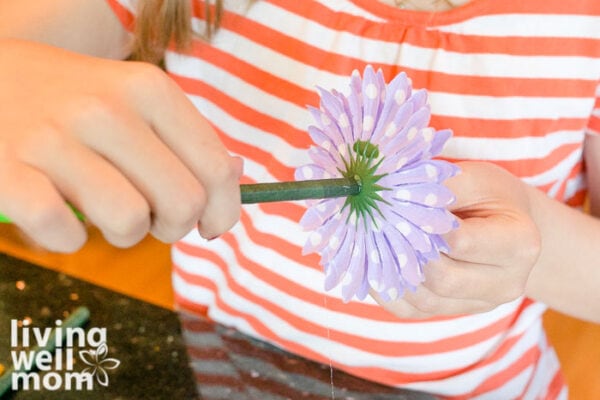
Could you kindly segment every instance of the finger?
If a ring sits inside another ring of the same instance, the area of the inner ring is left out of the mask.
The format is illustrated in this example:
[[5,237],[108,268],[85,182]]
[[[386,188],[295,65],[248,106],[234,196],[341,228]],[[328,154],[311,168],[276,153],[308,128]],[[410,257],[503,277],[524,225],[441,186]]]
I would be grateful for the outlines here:
[[463,299],[451,298],[440,296],[432,292],[421,284],[414,292],[410,291],[406,292],[401,301],[405,301],[421,312],[431,315],[439,315],[450,316],[455,315],[480,313],[489,311],[496,307],[496,305],[479,299]]
[[243,172],[243,162],[241,158],[236,157],[231,159],[232,167],[227,167],[234,171],[225,178],[229,182],[226,184],[232,188],[228,190],[232,193],[227,195],[226,191],[220,191],[208,197],[207,205],[197,227],[201,235],[207,239],[211,239],[220,235],[230,229],[240,218],[240,202],[241,196],[239,182]]
[[520,269],[506,269],[498,266],[457,261],[443,255],[440,259],[429,263],[424,268],[425,280],[422,285],[430,292],[440,297],[457,299],[461,300],[478,299],[490,304],[500,304],[511,301],[522,295],[524,287],[518,283],[523,281]]
[[80,249],[87,239],[87,234],[83,225],[76,217],[66,203],[64,199],[46,176],[36,169],[21,162],[4,160],[0,173],[0,189],[2,193],[0,197],[0,210],[22,229],[24,233],[41,246],[51,251],[70,253]]
[[142,119],[132,113],[121,112],[120,114],[109,114],[98,116],[93,120],[102,122],[94,125],[81,127],[78,132],[85,144],[111,162],[145,198],[150,208],[152,219],[150,231],[155,237],[165,242],[175,242],[193,229],[203,212],[206,202],[206,195],[201,183],[171,150]]
[[[153,86],[152,91],[162,91],[163,96],[149,96],[139,93],[138,102],[141,111],[161,138],[180,158],[202,184],[207,194],[206,206],[199,224],[200,233],[207,238],[215,237],[227,230],[239,219],[240,207],[239,179],[241,175],[238,161],[229,156],[212,126],[199,113],[192,103],[172,81],[150,76],[150,79],[161,81],[160,87]],[[169,99],[168,103],[163,100]]]
[[[58,145],[51,140],[47,140],[44,145],[45,150],[33,158],[29,152],[30,163],[34,163],[37,168],[45,171],[64,198],[84,214],[86,219],[100,229],[108,242],[118,247],[129,247],[140,241],[150,231],[150,207],[140,192],[108,161],[86,147],[61,135],[53,140],[62,142]],[[57,151],[57,147],[61,148],[60,157],[56,157]]]
[[[539,233],[528,212],[529,202],[525,191],[516,186],[523,184],[514,177],[498,166],[487,163],[466,162],[460,164],[462,172],[444,182],[456,196],[456,201],[448,208],[460,218],[460,228],[445,235],[451,250],[450,256],[459,259],[478,263],[501,264],[516,257],[530,257],[530,250],[535,257],[535,251],[539,246]],[[515,248],[523,249],[524,253],[515,254]],[[506,190],[507,187],[515,187],[515,190]]]
[[484,312],[488,311],[493,308],[488,304],[484,302],[471,300],[445,299],[427,292],[422,288],[418,288],[416,292],[406,292],[402,298],[386,302],[376,293],[371,291],[371,295],[377,303],[387,310],[400,318],[413,319],[423,319],[438,316],[452,316]]
[[471,217],[460,220],[459,228],[444,235],[449,248],[448,256],[454,259],[473,263],[510,266],[515,260],[534,261],[539,253],[539,236],[532,220],[521,214],[507,209],[485,217]]
[[[470,215],[476,215],[481,212],[484,216],[488,208],[509,203],[521,210],[526,210],[528,206],[528,200],[525,192],[517,186],[523,183],[496,164],[477,162],[461,162],[459,173],[443,182],[456,196],[455,201],[448,208],[453,212],[461,213],[465,212]],[[516,190],[505,190],[514,186]],[[487,207],[480,207],[481,203]]]

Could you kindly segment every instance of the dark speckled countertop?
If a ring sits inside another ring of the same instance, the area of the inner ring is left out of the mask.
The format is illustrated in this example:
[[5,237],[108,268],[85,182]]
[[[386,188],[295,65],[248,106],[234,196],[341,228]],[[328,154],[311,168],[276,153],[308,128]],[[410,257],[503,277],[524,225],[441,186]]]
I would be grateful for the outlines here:
[[11,351],[31,350],[22,346],[24,332],[19,325],[17,332],[18,347],[11,346],[15,337],[14,324],[27,321],[31,330],[36,326],[41,333],[44,328],[57,326],[55,320],[63,320],[78,307],[85,306],[90,310],[90,318],[84,327],[87,333],[105,328],[107,351],[99,360],[115,359],[121,363],[115,369],[111,363],[97,364],[106,367],[107,376],[106,387],[94,380],[93,390],[65,388],[66,372],[79,373],[87,366],[77,353],[82,348],[63,346],[61,354],[72,355],[73,365],[67,368],[66,360],[57,368],[55,359],[49,371],[35,371],[43,383],[45,374],[54,374],[53,380],[48,377],[47,384],[58,385],[56,376],[63,379],[63,385],[54,390],[45,389],[8,391],[2,399],[62,399],[132,399],[274,400],[296,399],[319,400],[350,400],[433,399],[429,395],[392,389],[359,379],[317,363],[293,356],[264,343],[249,338],[235,331],[195,317],[182,315],[16,259],[0,254],[0,371],[12,365]]

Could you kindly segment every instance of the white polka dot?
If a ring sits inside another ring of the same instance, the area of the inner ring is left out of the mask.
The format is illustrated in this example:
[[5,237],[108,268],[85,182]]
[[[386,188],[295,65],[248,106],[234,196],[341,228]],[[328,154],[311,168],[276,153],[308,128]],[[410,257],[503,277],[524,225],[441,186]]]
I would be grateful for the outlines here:
[[389,123],[385,131],[385,136],[387,137],[391,137],[395,135],[397,131],[397,126],[394,122],[390,122],[392,123]]
[[431,142],[433,138],[435,132],[433,128],[425,128],[421,130],[423,137],[426,142]]
[[382,286],[378,281],[374,279],[370,279],[369,282],[370,286],[377,292],[381,291],[382,287]]
[[340,243],[340,242],[337,236],[335,235],[331,237],[329,241],[329,247],[334,250],[338,248]]
[[387,295],[389,296],[391,300],[396,300],[398,297],[399,293],[397,289],[396,288],[392,288],[387,291]]
[[400,267],[403,268],[406,266],[408,260],[406,255],[401,253],[397,255],[397,257]]
[[331,149],[332,145],[330,141],[326,140],[325,140],[321,143],[321,147],[327,151]]
[[429,164],[428,163],[425,167],[425,169],[426,173],[429,178],[433,178],[437,177],[437,170],[433,165]]
[[357,217],[355,213],[352,213],[349,219],[349,223],[353,226],[356,226],[357,221]]
[[342,281],[342,285],[345,285],[343,286],[350,284],[351,282],[352,284],[353,278],[350,272],[346,272]]
[[366,96],[370,99],[374,99],[376,98],[378,94],[378,90],[376,85],[373,83],[371,83],[366,86],[365,91]]
[[322,240],[322,238],[321,234],[317,232],[313,232],[310,236],[310,241],[313,246],[316,246],[320,244]]
[[347,156],[347,144],[343,143],[340,143],[337,148],[337,150],[340,155],[340,156],[345,157]]
[[402,157],[398,162],[395,169],[398,170],[400,169],[407,163],[408,159],[406,157]]
[[394,94],[394,99],[398,105],[399,105],[403,104],[406,99],[406,93],[404,90],[400,89],[398,89]]
[[400,221],[402,222],[398,222],[395,226],[396,228],[402,235],[407,236],[412,232],[412,228],[411,228],[410,224],[405,221]]
[[316,207],[316,209],[320,212],[324,212],[327,208],[327,206],[325,202],[320,202]]
[[372,249],[369,256],[370,260],[375,264],[380,264],[379,254],[377,250],[376,249]]
[[397,189],[395,193],[395,198],[400,200],[404,200],[407,201],[411,199],[411,194],[409,190],[403,189]]
[[438,198],[436,194],[430,193],[425,197],[424,202],[427,206],[433,206],[437,204],[438,200]]
[[341,114],[339,117],[337,122],[338,124],[341,128],[346,128],[350,126],[348,118],[346,114]]
[[331,119],[326,115],[328,114],[322,113],[321,116],[321,121],[324,126],[327,126],[331,124]]
[[305,179],[312,179],[313,177],[313,171],[310,167],[306,166],[302,168],[302,173]]
[[410,140],[412,140],[417,136],[418,130],[416,127],[411,127],[408,132],[407,134],[407,138]]
[[372,116],[368,115],[365,115],[363,119],[363,132],[367,132],[372,130],[374,125],[374,119]]
[[428,225],[423,225],[425,226],[421,226],[421,229],[427,233],[431,234],[432,232],[433,234],[433,227]]

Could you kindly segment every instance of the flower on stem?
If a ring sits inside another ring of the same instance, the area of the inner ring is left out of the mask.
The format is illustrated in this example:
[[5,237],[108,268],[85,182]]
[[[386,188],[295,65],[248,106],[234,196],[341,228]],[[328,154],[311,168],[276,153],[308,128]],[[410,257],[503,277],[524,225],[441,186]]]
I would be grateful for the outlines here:
[[429,126],[430,111],[425,90],[413,90],[406,74],[401,72],[387,86],[382,73],[368,66],[362,76],[356,70],[351,76],[349,94],[319,89],[321,97],[320,108],[308,107],[316,123],[307,130],[315,144],[309,151],[312,163],[298,168],[295,175],[297,180],[343,177],[356,181],[361,187],[360,193],[346,198],[334,198],[311,201],[300,222],[304,229],[311,231],[303,253],[319,253],[325,273],[325,289],[329,291],[340,284],[343,300],[348,301],[355,296],[363,300],[371,288],[387,301],[401,297],[406,289],[414,290],[424,280],[423,267],[430,261],[439,258],[439,253],[448,250],[442,235],[457,227],[457,220],[446,208],[455,198],[443,184],[446,179],[456,174],[458,170],[453,164],[432,158],[438,155],[451,135],[451,130],[437,131]]

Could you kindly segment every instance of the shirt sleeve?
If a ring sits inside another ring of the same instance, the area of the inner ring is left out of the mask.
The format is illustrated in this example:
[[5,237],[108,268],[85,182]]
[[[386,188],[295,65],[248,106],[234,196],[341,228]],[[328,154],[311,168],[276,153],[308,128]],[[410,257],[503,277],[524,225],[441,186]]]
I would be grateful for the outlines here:
[[138,0],[106,0],[108,4],[126,29],[130,32],[133,30],[137,5]]

